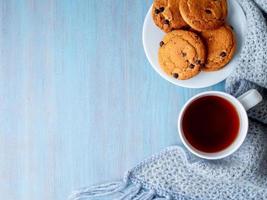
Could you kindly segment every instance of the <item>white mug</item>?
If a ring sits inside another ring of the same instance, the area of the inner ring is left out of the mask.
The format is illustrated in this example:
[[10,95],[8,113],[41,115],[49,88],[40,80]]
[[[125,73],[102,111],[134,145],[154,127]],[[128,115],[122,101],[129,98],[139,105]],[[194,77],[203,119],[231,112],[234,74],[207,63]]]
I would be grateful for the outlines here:
[[[178,130],[180,138],[182,142],[189,151],[199,157],[212,160],[219,159],[223,158],[232,154],[241,146],[245,139],[248,131],[248,117],[246,111],[253,107],[262,101],[262,97],[258,91],[254,89],[252,89],[247,92],[240,96],[241,97],[236,98],[228,94],[223,92],[213,91],[204,92],[197,95],[188,100],[186,104],[183,107],[179,115],[178,122]],[[185,111],[192,102],[199,98],[203,97],[206,96],[218,96],[226,100],[232,104],[238,113],[240,125],[239,126],[239,130],[237,136],[231,145],[220,151],[212,153],[209,153],[201,151],[192,146],[189,141],[188,142],[185,136],[184,136],[182,124],[183,116]]]

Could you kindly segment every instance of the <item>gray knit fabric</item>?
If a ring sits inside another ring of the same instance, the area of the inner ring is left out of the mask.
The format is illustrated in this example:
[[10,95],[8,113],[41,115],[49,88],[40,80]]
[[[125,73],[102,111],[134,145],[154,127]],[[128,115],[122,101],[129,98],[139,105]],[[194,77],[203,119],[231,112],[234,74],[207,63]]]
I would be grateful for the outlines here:
[[238,0],[244,11],[247,17],[248,29],[246,36],[245,46],[242,50],[239,63],[232,75],[226,80],[226,91],[235,96],[239,96],[246,91],[252,88],[257,89],[262,95],[264,99],[259,105],[248,111],[250,119],[249,133],[244,143],[238,151],[227,158],[215,161],[209,161],[197,158],[188,153],[178,146],[167,148],[162,152],[144,161],[126,173],[125,177],[123,181],[113,182],[102,185],[84,188],[74,193],[70,199],[107,200],[162,200],[166,199],[185,200],[267,200],[267,91],[267,25],[266,27],[267,0]]
[[242,7],[245,12],[247,19],[248,31],[246,34],[246,38],[245,45],[241,52],[241,57],[234,73],[227,79],[226,84],[226,91],[230,93],[235,96],[239,96],[246,91],[252,88],[256,88],[259,92],[260,91],[264,98],[264,101],[258,106],[252,109],[248,113],[250,117],[266,124],[267,124],[267,90],[266,92],[267,84],[267,27],[266,23],[267,7],[267,0],[255,0],[255,3],[251,0],[238,0]]

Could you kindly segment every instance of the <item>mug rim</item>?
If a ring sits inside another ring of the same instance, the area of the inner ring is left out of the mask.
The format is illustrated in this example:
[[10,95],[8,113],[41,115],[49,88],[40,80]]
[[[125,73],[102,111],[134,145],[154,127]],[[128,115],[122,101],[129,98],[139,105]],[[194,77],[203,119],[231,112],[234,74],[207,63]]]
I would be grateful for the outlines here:
[[[232,154],[239,149],[239,148],[243,143],[246,137],[248,130],[248,118],[247,113],[245,109],[238,99],[231,95],[224,92],[218,91],[207,91],[198,94],[192,97],[185,103],[180,112],[178,118],[178,132],[180,139],[187,149],[192,153],[197,156],[201,158],[212,160],[221,159],[226,157]],[[185,111],[191,103],[195,100],[205,96],[218,96],[226,100],[233,105],[237,113],[238,113],[240,126],[239,129],[237,136],[233,142],[228,146],[224,149],[220,151],[211,153],[201,151],[192,146],[189,141],[185,138],[182,127],[182,122],[183,116]]]

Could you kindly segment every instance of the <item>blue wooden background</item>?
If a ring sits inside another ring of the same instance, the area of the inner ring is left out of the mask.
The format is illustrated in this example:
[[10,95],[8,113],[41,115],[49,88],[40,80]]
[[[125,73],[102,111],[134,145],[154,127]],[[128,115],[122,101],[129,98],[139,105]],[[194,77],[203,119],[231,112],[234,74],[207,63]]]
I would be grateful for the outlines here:
[[188,98],[204,90],[223,90],[223,84],[200,90],[186,89],[175,86],[162,79],[150,66],[143,51],[141,36],[144,17],[153,0],[14,0],[0,0],[0,194],[2,200],[39,200],[66,199],[73,189],[109,180],[119,179],[125,171],[146,157],[170,145],[179,144],[176,126],[176,121],[180,108]]

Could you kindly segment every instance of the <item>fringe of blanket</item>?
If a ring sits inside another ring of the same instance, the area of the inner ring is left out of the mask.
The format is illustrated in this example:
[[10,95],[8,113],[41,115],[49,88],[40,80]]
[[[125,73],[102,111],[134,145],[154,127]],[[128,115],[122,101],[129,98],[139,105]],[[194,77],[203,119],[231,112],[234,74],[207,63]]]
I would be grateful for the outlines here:
[[156,192],[155,190],[147,190],[143,188],[141,184],[135,184],[131,182],[128,175],[121,181],[117,181],[95,186],[83,188],[72,193],[70,197],[69,196],[69,200],[171,200],[171,196],[159,196]]

